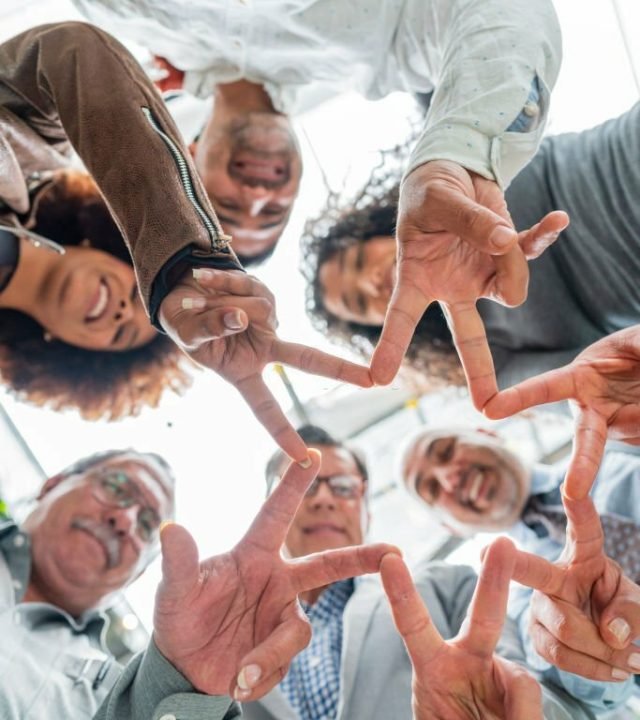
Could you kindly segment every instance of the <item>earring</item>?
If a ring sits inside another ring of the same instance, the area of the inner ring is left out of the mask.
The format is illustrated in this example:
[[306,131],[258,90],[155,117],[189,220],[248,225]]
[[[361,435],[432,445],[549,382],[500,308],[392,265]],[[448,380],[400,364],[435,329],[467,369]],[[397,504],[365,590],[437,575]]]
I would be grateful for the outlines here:
[[46,331],[43,334],[43,340],[48,343],[52,342],[53,338],[54,339],[52,334],[50,332]]

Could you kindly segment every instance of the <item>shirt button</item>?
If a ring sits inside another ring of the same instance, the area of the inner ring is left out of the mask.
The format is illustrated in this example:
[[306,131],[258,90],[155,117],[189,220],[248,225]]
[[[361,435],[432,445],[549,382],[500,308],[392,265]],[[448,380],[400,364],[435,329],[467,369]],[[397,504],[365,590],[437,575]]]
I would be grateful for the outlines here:
[[17,590],[21,590],[22,588],[22,584],[19,580],[15,579],[13,581],[13,587]]
[[233,42],[234,47],[239,48],[243,47],[242,46],[242,42],[238,39],[234,39]]
[[19,535],[16,535],[13,542],[14,542],[14,546],[18,548],[24,546],[25,542],[25,537],[21,534],[17,534]]
[[165,714],[158,720],[176,720],[176,716],[174,714],[168,713],[170,714]]
[[534,102],[527,102],[524,106],[523,110],[524,114],[531,118],[538,116],[540,110],[538,104]]

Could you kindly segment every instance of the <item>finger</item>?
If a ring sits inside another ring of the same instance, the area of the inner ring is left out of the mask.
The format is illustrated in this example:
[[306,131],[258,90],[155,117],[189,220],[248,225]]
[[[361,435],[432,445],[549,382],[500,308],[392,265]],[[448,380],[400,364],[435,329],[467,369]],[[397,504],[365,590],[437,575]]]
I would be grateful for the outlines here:
[[578,410],[575,423],[575,434],[573,444],[573,450],[566,476],[564,487],[564,492],[567,497],[575,499],[585,498],[590,491],[600,466],[607,438],[607,424],[605,418],[596,411],[586,408]]
[[493,258],[496,274],[492,287],[491,298],[508,307],[515,307],[522,304],[527,298],[529,275],[528,263],[520,247],[515,247],[508,254]]
[[[479,251],[493,255],[501,255],[507,253],[517,244],[518,235],[510,222],[499,214],[487,208],[458,191],[454,190],[443,193],[433,220],[441,222],[444,229],[460,237]],[[500,192],[496,185],[496,192]]]
[[531,228],[519,233],[519,244],[527,259],[532,260],[537,258],[552,244],[556,241],[560,233],[568,227],[570,221],[567,213],[560,211],[553,211],[545,216],[542,220]]
[[[599,629],[601,637],[610,647],[620,650],[627,648],[631,642],[635,641],[640,635],[640,587],[630,579],[623,576],[620,580],[617,590],[613,598],[600,614],[599,621]],[[631,669],[635,672],[640,671],[640,655],[633,659],[638,661]]]
[[565,582],[566,575],[564,570],[545,559],[536,555],[517,550],[515,554],[515,560],[512,570],[512,579],[523,585],[550,595],[560,595]]
[[298,613],[293,614],[274,629],[265,639],[242,658],[239,664],[240,669],[237,675],[232,692],[234,697],[241,701],[256,700],[270,690],[283,679],[282,673],[289,665],[293,658],[307,646],[311,638],[312,633],[309,621]]
[[500,419],[509,416],[536,405],[566,400],[577,396],[572,365],[568,365],[560,369],[552,370],[538,376],[528,379],[517,385],[499,393],[489,400],[483,408],[484,415],[492,419]]
[[194,277],[199,285],[204,289],[214,290],[219,293],[251,297],[263,297],[275,305],[275,298],[269,289],[255,277],[244,272],[235,270],[218,270],[210,268],[193,269]]
[[[426,296],[410,279],[403,275],[403,263],[399,263],[399,274],[397,283],[387,310],[384,323],[378,343],[373,353],[371,363],[371,376],[375,384],[385,385],[391,382],[398,372],[419,321],[432,300]],[[423,272],[427,271],[422,267]]]
[[238,307],[226,306],[207,308],[205,298],[183,298],[181,309],[170,314],[165,311],[162,315],[161,321],[164,329],[174,341],[187,350],[194,351],[206,343],[239,333],[246,329],[248,322],[245,312]]
[[516,551],[512,542],[506,538],[499,538],[491,544],[485,553],[479,578],[464,622],[458,637],[459,642],[472,653],[477,656],[487,657],[491,656],[500,637],[506,614],[509,586],[512,575]]
[[567,517],[567,539],[564,557],[574,562],[586,561],[598,556],[603,552],[604,537],[600,518],[592,499],[588,496],[579,500],[568,498],[564,492],[563,485],[563,504]]
[[306,446],[287,418],[269,389],[260,375],[255,374],[236,382],[236,387],[250,407],[256,417],[279,446],[288,456],[296,462],[303,462],[309,457]]
[[264,678],[260,677],[260,681],[255,687],[245,690],[240,687],[237,683],[240,675],[234,680],[230,693],[237,702],[244,703],[256,701],[263,697],[282,681],[289,671],[289,664],[278,668],[270,675]]
[[173,522],[162,524],[160,535],[162,558],[162,579],[159,591],[158,598],[162,597],[162,601],[173,602],[178,601],[183,598],[197,585],[199,576],[199,555],[195,540],[185,528]]
[[590,679],[605,682],[618,682],[627,680],[630,676],[624,669],[613,667],[608,663],[571,648],[556,639],[542,624],[535,622],[529,628],[530,635],[534,646],[539,655],[548,662],[562,670]]
[[289,342],[277,341],[272,352],[272,359],[313,374],[331,378],[363,387],[371,387],[372,383],[369,367],[359,365],[307,346]]
[[472,402],[477,409],[482,409],[489,399],[496,394],[498,390],[494,366],[486,335],[484,324],[474,302],[460,302],[455,304],[441,303],[447,317],[453,340],[460,358],[465,374]]
[[408,569],[402,559],[398,555],[388,554],[382,561],[380,570],[383,586],[391,607],[395,625],[405,644],[415,671],[418,675],[445,644],[433,623],[429,614],[414,584]]
[[289,465],[282,479],[273,492],[267,499],[241,542],[259,546],[263,549],[273,552],[279,552],[283,543],[292,520],[305,493],[318,471],[320,464],[320,453],[316,450],[309,450],[307,454],[312,463],[306,469],[294,462]]
[[543,720],[542,693],[539,683],[521,665],[498,657],[495,662],[501,683],[503,687],[505,699],[505,717],[509,720]]
[[370,573],[378,573],[383,556],[392,553],[400,555],[400,551],[394,546],[380,543],[378,544],[355,546],[321,552],[291,562],[292,578],[298,594],[313,589],[325,586],[337,581]]
[[[532,598],[531,607],[531,617],[532,623],[539,623],[563,649],[558,651],[566,653],[570,650],[574,651],[580,655],[591,658],[610,666],[609,674],[612,667],[618,667],[623,670],[627,670],[627,663],[625,653],[615,653],[602,638],[596,625],[584,612],[570,603],[557,598],[551,598],[541,593],[535,593]],[[545,635],[546,652],[551,653],[550,641]]]

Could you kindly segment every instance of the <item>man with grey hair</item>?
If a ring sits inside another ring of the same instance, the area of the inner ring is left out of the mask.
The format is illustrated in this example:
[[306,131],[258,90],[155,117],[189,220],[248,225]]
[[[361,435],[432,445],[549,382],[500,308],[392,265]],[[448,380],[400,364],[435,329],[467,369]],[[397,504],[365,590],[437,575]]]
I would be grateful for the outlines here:
[[[113,720],[140,720],[178,718],[185,720],[228,720],[239,716],[240,709],[232,699],[257,698],[273,686],[292,658],[309,640],[308,624],[299,615],[297,595],[348,577],[378,570],[382,556],[396,549],[383,545],[323,553],[295,565],[280,557],[279,548],[298,503],[319,467],[316,453],[307,469],[293,464],[244,537],[230,552],[201,561],[194,541],[185,528],[165,520],[173,514],[173,476],[161,457],[127,450],[102,453],[80,461],[46,481],[34,507],[21,526],[7,519],[0,524],[0,631],[3,641],[0,657],[0,716],[5,720],[18,720],[26,717]],[[122,669],[104,651],[101,641],[106,620],[100,612],[113,594],[138,577],[162,544],[162,580],[156,593],[153,637],[146,649]]]
[[[524,549],[553,561],[559,557],[564,547],[567,521],[561,498],[561,485],[564,479],[565,465],[525,464],[497,434],[487,430],[455,426],[421,428],[408,439],[398,458],[397,476],[408,493],[440,523],[456,535],[469,537],[478,532],[508,532]],[[640,548],[635,541],[640,523],[640,455],[611,448],[606,455],[593,488],[593,500],[600,514],[605,536],[605,552],[622,567],[624,573],[635,582],[640,581]],[[513,593],[509,609],[510,615],[518,620],[530,664],[564,686],[572,695],[584,699],[597,711],[608,710],[629,693],[628,683],[595,683],[557,669],[540,658],[531,646],[527,611],[531,593],[527,591]]]

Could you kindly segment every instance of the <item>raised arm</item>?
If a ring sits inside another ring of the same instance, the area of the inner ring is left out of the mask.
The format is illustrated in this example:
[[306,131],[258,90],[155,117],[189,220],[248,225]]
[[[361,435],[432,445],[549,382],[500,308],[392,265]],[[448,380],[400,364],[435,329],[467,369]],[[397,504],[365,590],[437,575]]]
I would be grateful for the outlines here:
[[[305,492],[319,468],[319,452],[311,451],[312,464],[307,470],[292,464],[239,543],[227,553],[200,561],[196,544],[186,529],[176,524],[165,525],[162,531],[163,577],[156,595],[152,652],[157,653],[189,687],[182,687],[181,693],[193,692],[186,705],[194,710],[193,718],[204,716],[204,696],[215,696],[217,704],[226,710],[231,704],[231,696],[241,701],[256,700],[275,686],[286,673],[291,659],[306,646],[311,636],[310,626],[297,600],[298,594],[339,580],[377,571],[384,555],[399,552],[390,545],[358,546],[323,552],[291,561],[282,558],[281,548],[290,523]],[[147,670],[143,678],[131,672],[102,707],[100,720],[136,720],[149,717],[148,684],[155,682]],[[166,699],[163,706],[168,713],[172,705]]]
[[[298,461],[307,462],[307,450],[264,383],[260,374],[267,363],[276,361],[363,386],[371,384],[368,370],[310,348],[281,341],[276,334],[275,302],[270,292],[257,280],[246,277],[220,225],[179,134],[158,93],[136,61],[116,39],[89,24],[67,23],[34,28],[0,46],[0,104],[39,132],[47,143],[69,140],[96,181],[127,242],[133,258],[140,290],[152,320],[198,363],[213,370],[236,386],[261,422],[286,453]],[[193,281],[192,270],[203,271],[199,283]]]
[[[482,296],[509,306],[520,304],[526,297],[528,280],[527,253],[520,245],[503,196],[504,187],[535,153],[546,122],[550,88],[554,85],[560,65],[561,45],[559,26],[551,2],[544,0],[536,2],[493,0],[452,1],[421,5],[412,24],[418,28],[414,40],[438,81],[425,128],[414,149],[400,194],[398,224],[398,279],[379,344],[371,364],[374,381],[388,383],[396,373],[420,316],[431,302],[440,301],[447,315],[475,405],[479,408],[496,392],[495,376],[483,326],[474,304]],[[568,222],[562,212],[551,219],[547,245]]]

